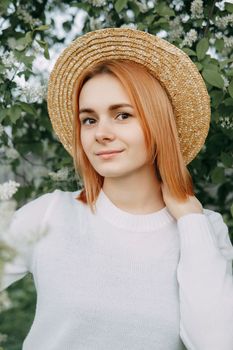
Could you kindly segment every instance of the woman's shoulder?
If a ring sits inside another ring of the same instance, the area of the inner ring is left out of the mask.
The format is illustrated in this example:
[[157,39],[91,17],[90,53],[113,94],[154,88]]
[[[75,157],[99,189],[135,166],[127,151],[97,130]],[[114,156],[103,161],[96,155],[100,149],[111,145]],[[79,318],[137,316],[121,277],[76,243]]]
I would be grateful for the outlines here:
[[88,206],[76,198],[81,193],[82,189],[74,191],[67,191],[60,189],[54,189],[53,191],[42,194],[36,198],[30,201],[21,208],[17,210],[16,215],[18,214],[21,218],[27,216],[32,223],[35,216],[35,222],[39,221],[39,223],[50,222],[50,223],[55,222],[57,223],[63,220],[71,218],[77,216],[80,212],[80,217]]
[[36,198],[31,199],[25,204],[20,208],[16,211],[18,212],[24,210],[37,210],[41,207],[42,211],[48,209],[48,207],[56,203],[56,206],[58,203],[63,204],[67,204],[67,202],[69,202],[73,204],[82,204],[82,202],[77,200],[76,197],[81,193],[82,189],[74,191],[66,191],[59,189],[55,189],[55,190],[38,195]]
[[206,216],[210,224],[212,229],[211,232],[214,233],[214,240],[219,248],[220,248],[221,253],[229,260],[233,261],[233,248],[230,237],[228,225],[225,222],[221,213],[217,211],[205,208],[204,207],[203,212]]
[[28,202],[23,205],[16,210],[13,215],[11,224],[17,225],[21,225],[21,220],[25,226],[27,224],[35,225],[37,222],[41,223],[54,211],[58,212],[61,207],[63,211],[67,208],[68,210],[69,205],[76,206],[81,205],[81,202],[75,199],[81,190],[75,191],[74,192],[70,191],[65,191],[58,189],[52,190],[54,191],[44,193],[32,199],[29,199]]
[[82,190],[82,189],[77,190],[73,191],[66,191],[59,189],[55,189],[52,193],[53,196],[55,201],[57,202],[57,204],[68,206],[68,205],[76,207],[84,207],[84,203],[80,200],[77,199]]
[[81,190],[72,192],[73,191],[65,191],[58,189],[54,190],[40,195],[35,198],[30,200],[14,212],[3,234],[3,239],[14,241],[22,240],[23,236],[31,238],[38,236],[38,232],[43,232],[47,226],[55,223],[59,224],[59,222],[63,220],[73,213],[77,214],[80,210],[76,211],[71,209],[82,208],[82,203],[75,199]]

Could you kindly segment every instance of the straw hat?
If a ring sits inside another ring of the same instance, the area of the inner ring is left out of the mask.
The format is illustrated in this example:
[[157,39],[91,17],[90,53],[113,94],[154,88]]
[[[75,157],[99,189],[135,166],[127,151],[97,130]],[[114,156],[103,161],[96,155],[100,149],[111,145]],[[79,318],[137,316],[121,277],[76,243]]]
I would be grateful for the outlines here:
[[193,160],[202,147],[207,136],[210,124],[210,99],[203,79],[196,66],[189,57],[183,51],[167,41],[149,33],[130,28],[105,28],[86,33],[73,41],[59,56],[50,75],[48,85],[48,111],[55,133],[67,151],[72,157],[72,121],[73,117],[72,98],[75,84],[84,70],[106,59],[126,59],[135,61],[145,66],[160,82],[165,89],[172,104],[174,112],[182,154],[186,165]]

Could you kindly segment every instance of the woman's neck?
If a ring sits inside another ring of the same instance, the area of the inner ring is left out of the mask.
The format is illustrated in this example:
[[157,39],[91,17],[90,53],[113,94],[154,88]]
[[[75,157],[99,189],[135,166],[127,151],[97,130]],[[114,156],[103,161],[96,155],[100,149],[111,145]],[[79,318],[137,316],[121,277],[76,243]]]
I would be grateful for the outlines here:
[[135,214],[146,214],[155,212],[165,207],[165,203],[163,199],[160,183],[156,175],[155,171],[154,166],[151,166],[146,169],[142,169],[141,175],[139,172],[124,177],[106,178],[104,179],[103,188],[102,188],[104,192],[113,203],[119,208],[130,213]]

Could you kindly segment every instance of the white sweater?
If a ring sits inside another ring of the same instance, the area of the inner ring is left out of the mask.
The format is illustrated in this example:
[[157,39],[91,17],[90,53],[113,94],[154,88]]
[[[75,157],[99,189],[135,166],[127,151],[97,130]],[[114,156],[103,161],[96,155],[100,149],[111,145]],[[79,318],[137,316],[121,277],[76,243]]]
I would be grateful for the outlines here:
[[97,211],[94,216],[88,206],[74,199],[80,191],[70,192],[55,190],[28,203],[18,210],[14,216],[6,240],[18,249],[20,254],[13,262],[6,265],[2,282],[1,290],[25,276],[29,271],[33,274],[37,295],[36,313],[33,323],[23,345],[23,350],[179,350],[187,348],[189,350],[233,350],[233,280],[232,271],[233,249],[229,237],[228,229],[220,213],[204,208],[204,214],[195,213],[183,215],[179,220],[175,220],[166,207],[151,214],[136,215],[124,211],[115,206],[101,189],[96,205]]

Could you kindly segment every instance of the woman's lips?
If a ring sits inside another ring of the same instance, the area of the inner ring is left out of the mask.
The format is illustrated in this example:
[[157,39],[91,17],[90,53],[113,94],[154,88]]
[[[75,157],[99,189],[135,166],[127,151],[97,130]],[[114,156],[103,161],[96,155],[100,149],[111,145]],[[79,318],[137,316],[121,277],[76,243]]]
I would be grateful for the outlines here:
[[103,159],[109,159],[114,157],[118,155],[118,154],[124,152],[122,151],[116,151],[118,152],[107,153],[101,154],[97,156]]

